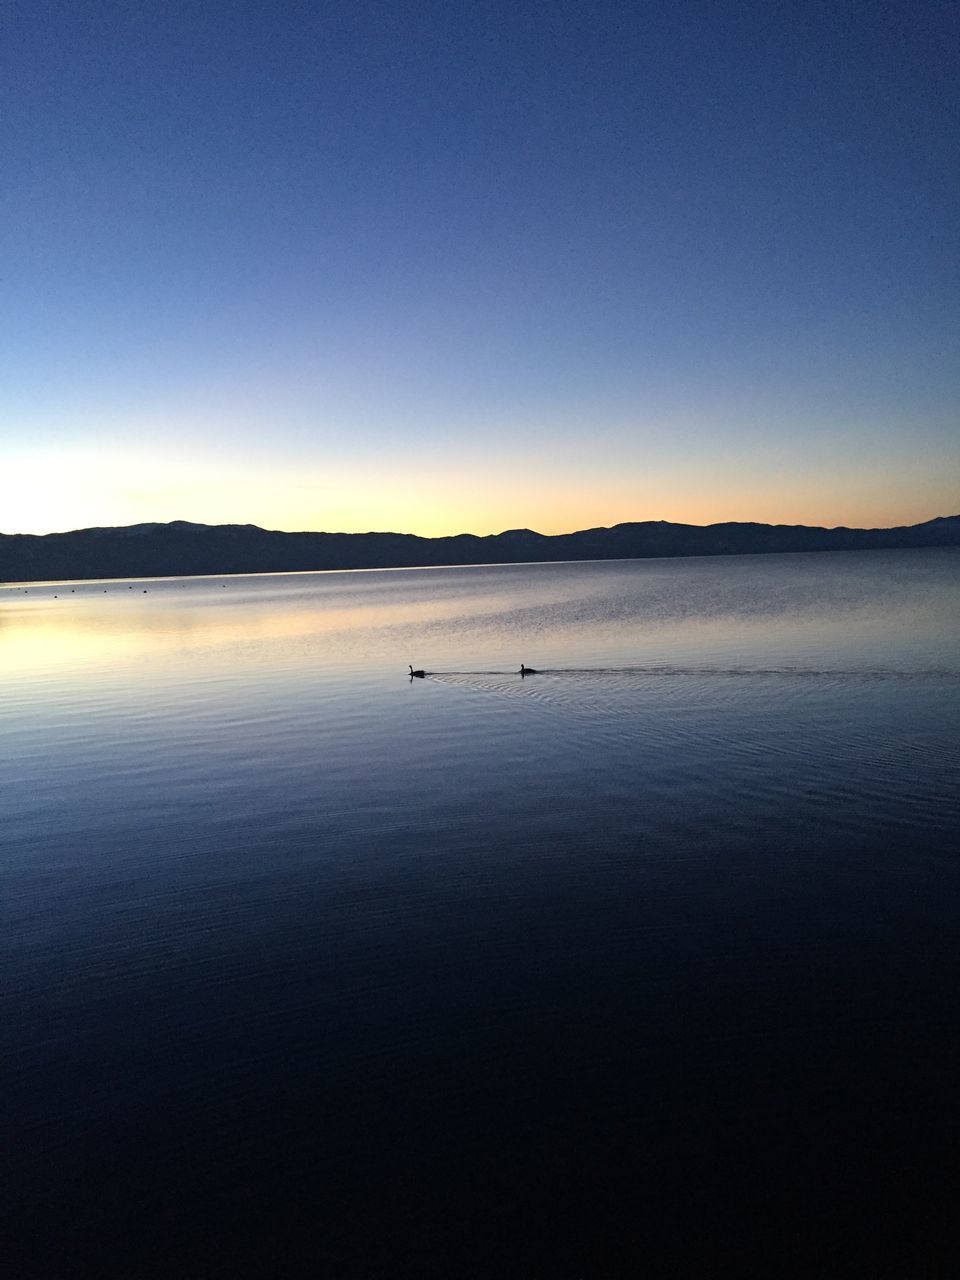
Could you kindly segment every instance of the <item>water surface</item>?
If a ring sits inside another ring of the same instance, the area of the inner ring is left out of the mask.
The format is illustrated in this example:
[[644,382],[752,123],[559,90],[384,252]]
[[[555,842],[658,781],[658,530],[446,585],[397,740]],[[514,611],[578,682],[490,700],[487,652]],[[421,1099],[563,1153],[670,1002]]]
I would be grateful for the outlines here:
[[960,555],[939,550],[8,586],[0,589],[0,952],[7,1087],[6,1249],[16,1275],[588,1276],[711,1273],[717,1259],[743,1274],[946,1275],[957,1202],[960,933]]

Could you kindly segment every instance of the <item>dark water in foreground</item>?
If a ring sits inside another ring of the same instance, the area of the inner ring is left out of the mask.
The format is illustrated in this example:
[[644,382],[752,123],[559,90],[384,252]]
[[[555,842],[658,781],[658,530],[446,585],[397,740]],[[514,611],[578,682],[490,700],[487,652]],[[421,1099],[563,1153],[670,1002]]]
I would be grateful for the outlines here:
[[[0,589],[0,932],[5,1274],[108,1277],[350,1276],[493,1277],[952,1275],[960,1209],[960,1009],[960,554],[945,550],[121,583]],[[434,674],[408,682],[408,661]],[[521,659],[544,673],[521,681]]]

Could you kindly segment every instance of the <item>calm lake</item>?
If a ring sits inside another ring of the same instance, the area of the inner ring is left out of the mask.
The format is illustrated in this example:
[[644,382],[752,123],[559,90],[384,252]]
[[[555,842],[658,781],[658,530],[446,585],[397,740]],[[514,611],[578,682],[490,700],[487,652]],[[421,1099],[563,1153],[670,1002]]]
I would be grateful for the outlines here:
[[0,963],[2,974],[4,1272],[12,1277],[231,1277],[239,1274],[450,1278],[765,1275],[947,1276],[954,1259],[960,1181],[960,552],[931,550],[10,586],[0,588]]

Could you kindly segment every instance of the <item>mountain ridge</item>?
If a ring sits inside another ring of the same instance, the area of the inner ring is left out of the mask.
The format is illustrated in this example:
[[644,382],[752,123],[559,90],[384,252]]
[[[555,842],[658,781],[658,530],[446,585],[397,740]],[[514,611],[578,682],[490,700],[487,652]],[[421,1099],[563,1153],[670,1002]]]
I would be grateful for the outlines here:
[[550,536],[523,527],[488,535],[464,533],[433,538],[393,532],[340,533],[270,531],[252,524],[210,525],[188,521],[148,522],[127,526],[101,526],[50,534],[0,534],[0,582],[24,582],[44,580],[384,568],[715,555],[960,546],[960,515],[935,517],[917,525],[867,529],[731,521],[702,526],[662,521],[633,521]]

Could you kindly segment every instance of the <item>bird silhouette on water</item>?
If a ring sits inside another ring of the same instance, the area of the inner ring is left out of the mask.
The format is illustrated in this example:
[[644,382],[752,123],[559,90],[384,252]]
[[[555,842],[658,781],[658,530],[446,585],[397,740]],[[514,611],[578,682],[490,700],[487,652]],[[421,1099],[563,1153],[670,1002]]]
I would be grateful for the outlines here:
[[526,667],[522,661],[519,673],[522,677],[528,675],[537,674],[539,673],[536,668]]
[[422,669],[414,670],[411,664],[409,664],[410,675],[411,679],[417,678],[424,679],[426,672]]

